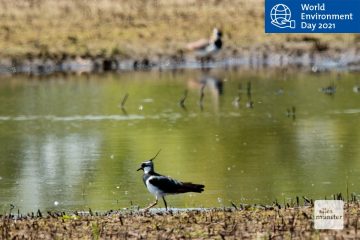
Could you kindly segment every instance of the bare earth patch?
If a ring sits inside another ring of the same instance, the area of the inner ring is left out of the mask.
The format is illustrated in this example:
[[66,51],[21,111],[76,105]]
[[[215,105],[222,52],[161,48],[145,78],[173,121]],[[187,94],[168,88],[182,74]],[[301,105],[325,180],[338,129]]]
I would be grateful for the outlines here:
[[360,209],[358,203],[352,203],[345,207],[344,230],[314,230],[313,225],[313,207],[305,207],[279,208],[279,206],[270,207],[260,206],[240,208],[186,210],[176,210],[165,212],[157,209],[150,212],[132,211],[109,212],[104,214],[75,214],[71,215],[50,213],[46,216],[32,216],[18,217],[1,216],[0,221],[0,239],[7,239],[252,239],[256,238],[265,239],[306,239],[310,238],[321,239],[354,239],[358,237],[357,233]]

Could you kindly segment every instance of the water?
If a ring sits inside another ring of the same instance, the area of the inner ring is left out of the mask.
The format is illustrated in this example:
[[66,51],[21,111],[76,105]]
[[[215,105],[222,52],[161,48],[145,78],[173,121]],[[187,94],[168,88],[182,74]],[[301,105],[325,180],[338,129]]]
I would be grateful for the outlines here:
[[[206,74],[196,71],[186,71],[178,73],[164,72],[125,73],[106,75],[76,76],[58,76],[35,78],[21,76],[0,79],[0,211],[9,211],[10,203],[22,212],[41,210],[104,210],[124,208],[134,205],[144,206],[153,201],[154,197],[148,193],[141,180],[141,173],[136,171],[142,161],[152,158],[158,150],[163,149],[155,161],[156,171],[181,180],[206,184],[205,192],[167,197],[170,207],[184,208],[229,206],[231,201],[238,203],[270,203],[276,199],[281,202],[293,199],[298,195],[320,199],[337,192],[359,192],[360,168],[360,94],[353,91],[353,87],[360,84],[360,75],[355,73],[310,73],[263,71],[227,71],[213,70]],[[335,82],[337,92],[332,95],[323,94],[319,89]],[[200,79],[206,79],[202,107],[199,103],[201,87]],[[183,96],[185,88],[189,90],[185,103],[186,109],[179,107],[179,99]],[[130,95],[123,110],[118,106],[126,92]],[[251,82],[251,94],[247,94],[248,82]],[[248,101],[253,101],[253,108],[246,107]],[[291,112],[293,105],[296,109],[294,117]]]

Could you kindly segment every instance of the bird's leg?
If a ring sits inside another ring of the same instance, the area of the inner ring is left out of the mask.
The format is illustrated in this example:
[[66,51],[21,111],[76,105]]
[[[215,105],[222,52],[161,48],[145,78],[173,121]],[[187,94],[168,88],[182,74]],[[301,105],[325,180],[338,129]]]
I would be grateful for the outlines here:
[[156,201],[147,207],[143,209],[145,210],[143,211],[146,211],[153,207],[154,206],[158,203],[158,197],[156,197]]
[[165,205],[166,211],[168,210],[167,207],[167,203],[164,197],[162,197],[163,200]]
[[205,59],[206,58],[202,57],[200,58],[201,68],[203,71],[205,68]]

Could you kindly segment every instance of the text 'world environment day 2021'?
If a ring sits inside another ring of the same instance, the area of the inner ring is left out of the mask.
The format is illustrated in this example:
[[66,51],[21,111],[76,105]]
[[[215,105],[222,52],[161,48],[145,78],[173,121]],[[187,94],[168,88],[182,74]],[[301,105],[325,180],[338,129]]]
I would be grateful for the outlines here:
[[312,1],[308,0],[265,0],[265,15],[264,19],[265,23],[265,32],[268,33],[360,33],[360,0],[316,0]]

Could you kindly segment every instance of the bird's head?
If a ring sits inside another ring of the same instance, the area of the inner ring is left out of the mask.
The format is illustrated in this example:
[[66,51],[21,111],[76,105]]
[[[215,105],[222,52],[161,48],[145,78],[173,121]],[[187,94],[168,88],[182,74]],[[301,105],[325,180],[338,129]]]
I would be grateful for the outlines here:
[[143,170],[145,174],[146,173],[153,172],[154,170],[153,160],[156,158],[159,153],[160,153],[161,149],[160,149],[156,155],[154,156],[156,157],[154,157],[149,160],[142,163],[139,169],[137,169],[137,171],[142,170]]
[[137,171],[142,170],[145,172],[143,173],[148,173],[154,171],[154,166],[152,160],[148,160],[148,161],[143,162],[140,167],[141,168],[137,169]]

